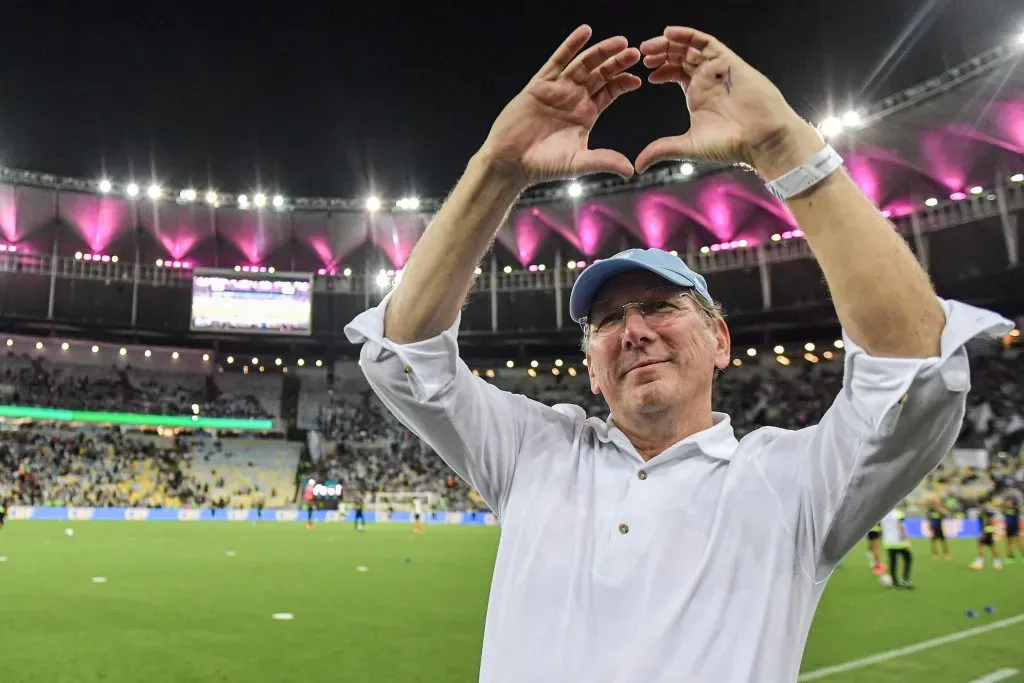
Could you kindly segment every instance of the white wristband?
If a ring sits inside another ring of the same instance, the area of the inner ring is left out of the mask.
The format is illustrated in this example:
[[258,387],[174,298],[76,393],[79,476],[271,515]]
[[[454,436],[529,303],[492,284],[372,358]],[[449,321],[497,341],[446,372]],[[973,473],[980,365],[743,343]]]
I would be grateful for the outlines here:
[[826,146],[803,165],[792,170],[772,181],[766,182],[766,186],[769,192],[782,202],[805,191],[820,182],[842,166],[844,160],[830,145]]

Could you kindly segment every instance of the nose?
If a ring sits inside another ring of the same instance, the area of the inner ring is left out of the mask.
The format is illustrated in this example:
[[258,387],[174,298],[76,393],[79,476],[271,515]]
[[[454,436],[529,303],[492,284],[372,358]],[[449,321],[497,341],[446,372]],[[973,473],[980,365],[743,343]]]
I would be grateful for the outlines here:
[[625,349],[645,346],[654,340],[654,333],[644,317],[640,312],[633,307],[629,307],[626,311],[623,321],[624,328],[622,342]]

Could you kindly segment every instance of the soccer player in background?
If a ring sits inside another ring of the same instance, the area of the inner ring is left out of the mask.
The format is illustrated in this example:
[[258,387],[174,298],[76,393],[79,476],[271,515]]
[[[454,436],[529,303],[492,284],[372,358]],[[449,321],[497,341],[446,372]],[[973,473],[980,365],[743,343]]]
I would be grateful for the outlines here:
[[938,549],[941,547],[944,559],[949,560],[951,557],[948,544],[945,537],[942,522],[949,512],[943,508],[939,498],[935,497],[930,501],[927,516],[931,531],[931,549],[933,559],[939,559],[939,554]]
[[872,571],[876,575],[881,575],[887,568],[881,559],[881,524],[876,524],[867,534],[868,549],[867,554]]
[[361,496],[357,496],[355,503],[355,509],[354,526],[357,531],[364,531],[365,529],[364,504]]
[[312,517],[313,515],[313,503],[315,496],[315,479],[309,479],[304,489],[303,495],[307,512],[307,529],[312,531],[313,527]]
[[981,510],[980,517],[982,527],[980,536],[978,542],[978,554],[974,562],[969,565],[972,569],[981,571],[984,567],[984,558],[985,554],[984,550],[987,546],[992,557],[993,569],[997,571],[1001,570],[1002,566],[998,550],[994,540],[994,521],[995,513],[989,501]]
[[[910,543],[906,533],[904,522],[904,513],[898,509],[892,509],[881,521],[882,535],[882,543],[888,552],[889,560],[889,569],[893,587],[904,588],[913,588],[910,578],[912,562],[912,556]],[[899,560],[903,560],[902,580],[897,579]]]
[[0,501],[0,530],[3,529],[7,512],[7,507],[4,502]]
[[421,501],[418,499],[414,499],[414,533],[418,534],[422,534],[424,530],[422,519],[423,514]]
[[1008,564],[1013,564],[1015,560],[1014,548],[1024,556],[1020,535],[1020,514],[1021,502],[1017,493],[1012,491],[1004,498],[1002,509],[1004,520],[1006,543],[1006,560]]

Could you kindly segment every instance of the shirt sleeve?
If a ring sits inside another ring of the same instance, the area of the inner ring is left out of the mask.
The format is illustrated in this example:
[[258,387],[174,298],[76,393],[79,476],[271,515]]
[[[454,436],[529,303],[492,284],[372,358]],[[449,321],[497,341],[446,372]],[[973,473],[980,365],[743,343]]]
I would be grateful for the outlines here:
[[947,318],[941,337],[939,356],[926,358],[884,358],[872,356],[843,334],[845,354],[843,388],[818,425],[778,436],[759,453],[757,464],[778,501],[798,500],[795,528],[801,566],[817,580],[822,580],[872,527],[923,480],[953,448],[963,422],[970,379],[966,343],[977,336],[1001,337],[1014,327],[1011,322],[994,313],[954,301],[940,300]]
[[433,338],[406,344],[396,343],[384,337],[384,316],[390,293],[378,306],[357,316],[344,330],[349,341],[362,344],[359,365],[374,392],[397,419],[434,449],[455,472],[476,489],[487,504],[498,515],[502,514],[531,415],[535,411],[534,402],[521,395],[503,391],[474,375],[459,357],[457,335],[461,315],[450,328]]

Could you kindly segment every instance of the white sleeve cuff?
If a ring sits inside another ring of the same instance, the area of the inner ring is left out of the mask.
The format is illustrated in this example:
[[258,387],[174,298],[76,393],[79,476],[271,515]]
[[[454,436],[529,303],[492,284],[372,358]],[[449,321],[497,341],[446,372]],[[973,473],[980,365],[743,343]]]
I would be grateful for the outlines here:
[[402,372],[407,376],[413,397],[420,403],[428,402],[453,380],[459,362],[457,337],[461,318],[461,312],[447,330],[432,338],[405,344],[393,342],[384,336],[384,321],[387,305],[393,292],[389,292],[378,305],[358,315],[344,329],[347,339],[354,344],[362,344],[359,363],[365,372],[369,372],[371,364],[381,365],[384,372]]
[[958,393],[967,391],[970,386],[970,375],[967,356],[964,346],[973,338],[981,336],[997,338],[1006,334],[1015,327],[1012,322],[995,313],[956,301],[939,299],[946,315],[946,323],[940,337],[940,356],[924,358],[887,358],[873,356],[850,339],[844,330],[842,335],[845,352],[843,390],[849,393],[852,404],[861,418],[868,421],[876,431],[893,405],[905,397],[915,379],[932,368],[936,368],[947,390]]

